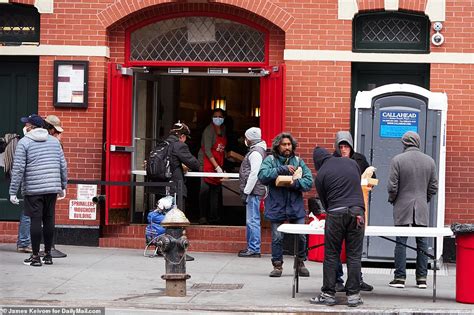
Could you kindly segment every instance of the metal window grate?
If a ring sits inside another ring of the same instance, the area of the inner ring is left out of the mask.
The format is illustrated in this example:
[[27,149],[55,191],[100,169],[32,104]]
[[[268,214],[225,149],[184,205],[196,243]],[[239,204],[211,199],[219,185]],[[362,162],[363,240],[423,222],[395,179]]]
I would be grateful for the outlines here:
[[224,19],[208,17],[183,17],[165,20],[150,24],[133,32],[131,32],[130,61],[186,61],[209,62],[264,62],[265,54],[265,34],[246,25]]
[[0,43],[10,44],[14,43],[18,44],[24,42],[39,42],[40,34],[40,15],[35,7],[15,4],[0,4]]
[[356,16],[353,25],[353,47],[354,51],[377,51],[400,52],[416,52],[425,53],[429,52],[429,20],[427,16],[412,13],[398,12],[372,12],[370,13],[363,13]]

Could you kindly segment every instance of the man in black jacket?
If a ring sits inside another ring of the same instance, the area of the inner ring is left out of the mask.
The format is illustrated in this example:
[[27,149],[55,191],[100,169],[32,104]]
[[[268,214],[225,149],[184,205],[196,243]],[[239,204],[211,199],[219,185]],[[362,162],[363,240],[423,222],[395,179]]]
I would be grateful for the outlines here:
[[351,159],[334,157],[325,148],[315,147],[313,154],[313,159],[317,175],[315,179],[315,185],[321,201],[327,212],[325,227],[325,256],[323,266],[323,282],[322,293],[311,300],[311,303],[329,305],[335,305],[336,281],[336,269],[340,254],[343,240],[346,240],[346,250],[348,273],[348,277],[345,288],[349,306],[357,306],[363,303],[359,293],[360,289],[360,278],[362,249],[365,226],[364,221],[365,208],[362,190],[360,183],[360,172],[356,162]]
[[[183,181],[183,204],[180,210],[185,211],[185,203],[184,201],[187,196],[187,189],[184,183],[184,172],[183,165],[191,171],[199,171],[199,161],[191,153],[188,146],[185,142],[190,135],[190,130],[187,125],[178,121],[178,122],[173,125],[166,140],[169,144],[170,169],[172,173],[172,176],[169,182],[174,182]],[[168,186],[166,187],[157,187],[155,192],[162,196],[173,195],[176,191],[175,186]]]
[[[349,131],[338,131],[336,135],[334,156],[338,157],[342,157],[349,158],[355,161],[359,167],[360,175],[364,172],[369,165],[365,155],[355,152],[353,148],[353,139]],[[336,276],[336,292],[345,292],[344,284],[344,280],[342,278],[344,274],[342,264],[339,260]],[[361,280],[360,287],[361,291],[373,291],[373,286],[368,284],[364,282],[361,273]]]

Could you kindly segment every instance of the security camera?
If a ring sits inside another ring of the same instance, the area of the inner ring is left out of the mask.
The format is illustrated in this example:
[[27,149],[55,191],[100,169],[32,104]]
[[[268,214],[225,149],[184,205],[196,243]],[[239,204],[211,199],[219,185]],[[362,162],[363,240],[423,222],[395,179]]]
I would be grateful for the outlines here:
[[437,32],[441,31],[443,27],[443,24],[440,22],[435,22],[433,25],[433,29]]
[[433,45],[438,46],[442,45],[444,42],[444,36],[440,33],[436,32],[438,33],[433,34],[431,38],[431,41]]

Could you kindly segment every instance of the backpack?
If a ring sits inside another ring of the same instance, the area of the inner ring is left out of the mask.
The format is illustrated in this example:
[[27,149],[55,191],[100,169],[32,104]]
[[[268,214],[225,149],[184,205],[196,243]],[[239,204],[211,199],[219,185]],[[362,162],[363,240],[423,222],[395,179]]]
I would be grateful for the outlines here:
[[146,173],[149,180],[155,181],[159,181],[166,182],[170,180],[172,176],[172,172],[170,162],[170,156],[169,152],[170,148],[170,143],[164,140],[158,143],[157,146],[152,149],[147,160]]

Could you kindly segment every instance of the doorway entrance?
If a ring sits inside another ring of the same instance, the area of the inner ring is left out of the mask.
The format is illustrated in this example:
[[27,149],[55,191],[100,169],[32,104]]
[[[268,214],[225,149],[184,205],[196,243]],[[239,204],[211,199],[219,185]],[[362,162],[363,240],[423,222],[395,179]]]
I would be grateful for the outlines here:
[[[19,119],[32,113],[37,113],[38,109],[38,72],[39,67],[38,57],[0,57],[0,97],[2,101],[0,104],[0,110],[2,114],[0,125],[0,137],[2,137],[7,133],[15,133],[22,136],[22,125]],[[4,171],[4,154],[0,154],[0,220],[18,220],[22,206],[18,207],[9,203],[9,182],[5,176]]]
[[[134,150],[132,154],[133,170],[143,170],[143,162],[156,142],[166,138],[173,123],[180,121],[186,123],[191,131],[191,138],[186,141],[192,154],[197,157],[201,146],[201,135],[203,131],[211,122],[213,108],[221,108],[226,111],[225,123],[227,140],[226,152],[234,152],[243,156],[248,152],[244,144],[244,131],[251,127],[260,125],[260,83],[259,76],[245,72],[239,72],[237,68],[230,74],[213,75],[197,68],[188,73],[178,74],[168,73],[167,69],[153,68],[144,70],[148,73],[135,73],[134,78],[133,96],[134,128],[133,143]],[[223,182],[223,201],[220,225],[245,225],[245,210],[240,201],[239,195],[238,180],[228,180]],[[147,213],[156,203],[156,195],[139,186],[135,192],[133,221],[142,223]],[[196,223],[199,219],[199,196],[200,178],[186,178],[188,196],[185,207],[187,218]],[[226,159],[224,166],[225,171],[231,173],[239,173],[240,161]]]

